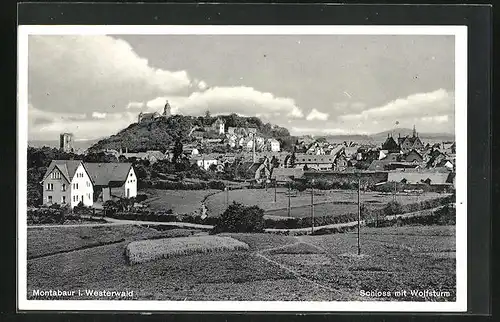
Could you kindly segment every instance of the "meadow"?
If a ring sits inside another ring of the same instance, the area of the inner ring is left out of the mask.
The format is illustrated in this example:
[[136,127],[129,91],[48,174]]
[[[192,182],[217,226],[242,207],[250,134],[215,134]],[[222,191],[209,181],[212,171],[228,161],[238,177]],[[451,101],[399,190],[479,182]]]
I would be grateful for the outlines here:
[[[27,273],[28,298],[33,298],[33,289],[88,289],[133,290],[135,300],[281,300],[285,301],[378,300],[427,300],[432,301],[455,300],[455,226],[418,226],[375,228],[362,228],[361,250],[363,256],[356,256],[356,234],[350,233],[316,236],[283,236],[271,234],[221,234],[217,236],[232,238],[248,245],[248,250],[237,250],[203,253],[193,253],[132,265],[127,262],[124,249],[132,242],[149,239],[203,235],[207,233],[181,229],[161,231],[147,226],[111,226],[104,230],[91,230],[87,227],[66,228],[62,227],[48,228],[42,233],[34,229],[28,229],[28,253],[46,253],[43,257],[28,259]],[[450,292],[450,298],[398,298],[394,297],[368,298],[360,295],[361,290],[430,289]],[[62,253],[56,243],[63,243],[69,235],[86,236],[83,240],[67,243]],[[100,241],[116,241],[110,244],[96,245]],[[91,299],[84,294],[79,299]],[[82,249],[81,244],[91,245]]]
[[149,189],[145,191],[148,196],[148,200],[146,200],[146,204],[148,204],[150,209],[156,211],[164,211],[172,209],[173,213],[182,214],[188,214],[195,211],[199,211],[202,206],[202,201],[208,196],[215,193],[220,192],[220,190],[169,190]]
[[[242,189],[229,192],[229,202],[238,202],[249,206],[256,205],[260,207],[266,211],[266,215],[275,216],[288,216],[288,193],[286,188],[278,188],[276,195],[276,202],[274,202],[274,188],[268,188],[267,191],[264,189]],[[315,215],[320,216],[336,214],[342,214],[357,211],[357,191],[353,190],[315,190],[314,197],[315,211]],[[292,191],[290,200],[292,217],[302,217],[310,215],[311,194],[310,190],[301,192],[296,191]],[[360,195],[360,202],[373,208],[382,207],[394,198],[392,194],[373,192],[362,192]],[[207,197],[206,202],[209,216],[218,216],[226,209],[226,192],[218,192]],[[402,204],[414,203],[426,200],[437,198],[444,195],[436,193],[425,193],[418,196],[417,195],[401,194],[396,195],[396,201]]]

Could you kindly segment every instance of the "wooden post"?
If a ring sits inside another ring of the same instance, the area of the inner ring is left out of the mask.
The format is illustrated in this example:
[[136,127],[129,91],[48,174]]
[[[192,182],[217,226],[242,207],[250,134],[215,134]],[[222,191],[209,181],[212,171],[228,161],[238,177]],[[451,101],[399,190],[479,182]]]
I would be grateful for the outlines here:
[[290,219],[291,215],[291,183],[289,183],[288,186],[288,216]]
[[357,241],[358,255],[362,254],[361,253],[360,240],[360,226],[361,216],[360,197],[360,183],[361,181],[359,177],[358,179],[358,218],[357,237]]
[[277,201],[277,180],[275,180],[274,183],[274,203],[278,202]]
[[311,186],[311,217],[312,221],[311,234],[315,233],[314,232],[314,189],[312,185]]
[[225,187],[226,193],[226,199],[225,197],[226,201],[226,209],[229,205],[229,187]]

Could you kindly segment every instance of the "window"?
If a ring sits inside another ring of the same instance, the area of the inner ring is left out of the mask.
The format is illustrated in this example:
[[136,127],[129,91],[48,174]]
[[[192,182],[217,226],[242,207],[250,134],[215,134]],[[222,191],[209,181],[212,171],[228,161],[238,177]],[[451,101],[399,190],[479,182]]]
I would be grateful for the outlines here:
[[66,196],[62,196],[62,199],[61,201],[64,205],[66,202]]
[[48,203],[52,203],[53,199],[52,201],[52,196],[48,196],[47,199],[48,197]]
[[132,177],[133,176],[132,171],[129,176]]
[[51,178],[54,179],[60,179],[61,177],[61,173],[58,171],[56,170],[51,173]]
[[66,184],[62,184],[61,189],[61,191],[66,191]]
[[53,191],[54,185],[53,187],[53,183],[48,183],[47,186],[47,190],[49,191]]

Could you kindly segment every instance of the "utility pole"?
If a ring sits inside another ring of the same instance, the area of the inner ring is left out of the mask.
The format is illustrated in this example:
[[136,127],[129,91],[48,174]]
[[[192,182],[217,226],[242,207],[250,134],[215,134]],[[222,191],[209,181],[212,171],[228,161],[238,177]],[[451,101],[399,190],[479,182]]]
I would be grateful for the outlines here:
[[394,184],[393,199],[394,203],[396,200],[396,190],[397,188],[396,184],[397,184],[394,180]]
[[288,216],[290,219],[291,215],[291,185],[289,182],[288,187]]
[[362,254],[361,253],[360,240],[360,229],[361,213],[360,194],[360,185],[361,181],[359,177],[358,179],[358,218],[357,237],[357,241],[358,255]]
[[226,209],[229,205],[229,187],[225,187],[226,193]]
[[277,201],[277,180],[275,180],[274,183],[274,203],[278,202]]
[[314,191],[313,182],[312,180],[311,187],[311,210],[312,228],[311,232],[313,235],[314,231]]

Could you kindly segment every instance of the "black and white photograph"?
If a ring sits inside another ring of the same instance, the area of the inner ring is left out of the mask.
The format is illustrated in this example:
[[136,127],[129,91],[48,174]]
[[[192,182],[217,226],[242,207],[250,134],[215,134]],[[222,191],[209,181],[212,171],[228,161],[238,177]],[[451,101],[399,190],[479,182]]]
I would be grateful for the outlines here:
[[466,309],[467,210],[467,27],[461,26],[19,26],[18,122],[19,166],[19,306],[25,309],[78,309],[197,311],[462,311]]

